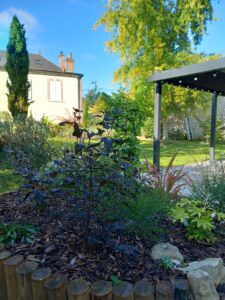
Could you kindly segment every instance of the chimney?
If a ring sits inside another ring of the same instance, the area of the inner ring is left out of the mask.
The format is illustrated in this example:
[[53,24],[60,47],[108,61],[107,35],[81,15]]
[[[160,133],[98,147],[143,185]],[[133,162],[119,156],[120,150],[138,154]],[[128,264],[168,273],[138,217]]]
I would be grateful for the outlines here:
[[61,51],[59,55],[59,66],[62,72],[65,72],[65,56],[63,52]]
[[70,52],[67,59],[66,60],[66,72],[69,72],[74,73],[74,59],[72,57],[72,53]]

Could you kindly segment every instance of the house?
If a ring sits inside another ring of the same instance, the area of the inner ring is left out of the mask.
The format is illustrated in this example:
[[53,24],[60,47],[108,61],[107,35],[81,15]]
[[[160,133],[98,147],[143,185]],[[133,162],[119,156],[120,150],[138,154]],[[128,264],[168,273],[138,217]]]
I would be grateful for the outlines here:
[[[44,116],[53,121],[58,122],[70,119],[73,115],[73,107],[81,109],[82,101],[82,79],[83,75],[74,72],[74,62],[71,52],[66,60],[64,53],[60,51],[59,58],[59,67],[39,54],[29,54],[29,72],[28,79],[30,83],[29,98],[30,103],[29,112],[35,119],[39,120]],[[7,89],[6,84],[8,77],[8,75],[5,69],[6,57],[6,51],[0,51],[0,111],[8,111]]]

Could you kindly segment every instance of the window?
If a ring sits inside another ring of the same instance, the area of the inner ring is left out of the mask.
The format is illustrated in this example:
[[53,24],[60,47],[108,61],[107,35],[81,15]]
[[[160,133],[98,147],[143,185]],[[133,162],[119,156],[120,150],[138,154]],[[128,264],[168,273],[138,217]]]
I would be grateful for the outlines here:
[[50,79],[49,82],[49,101],[60,102],[63,100],[62,97],[62,81],[57,79],[58,80]]

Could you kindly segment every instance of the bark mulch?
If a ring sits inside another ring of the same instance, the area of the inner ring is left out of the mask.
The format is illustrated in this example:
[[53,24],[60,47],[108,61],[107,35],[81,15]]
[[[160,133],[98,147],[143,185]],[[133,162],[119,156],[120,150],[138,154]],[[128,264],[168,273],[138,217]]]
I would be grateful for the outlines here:
[[[150,257],[151,247],[157,242],[149,239],[139,238],[133,234],[128,233],[124,225],[119,223],[109,223],[104,225],[104,230],[99,228],[93,228],[93,232],[89,240],[89,248],[84,248],[82,232],[77,212],[78,204],[70,200],[53,197],[49,200],[49,206],[42,211],[37,212],[32,203],[22,201],[23,197],[19,192],[15,193],[0,195],[0,223],[33,224],[37,229],[36,238],[34,244],[23,244],[17,243],[8,249],[14,254],[22,254],[29,260],[35,261],[42,267],[50,267],[53,271],[68,274],[69,279],[79,278],[81,277],[91,282],[101,279],[109,280],[112,275],[117,276],[119,279],[134,282],[141,280],[147,280],[155,284],[158,280],[169,279],[175,276],[181,277],[183,275],[163,269],[158,262],[154,262]],[[162,226],[165,232],[159,237],[161,241],[166,241],[176,245],[184,256],[186,262],[203,259],[211,257],[220,257],[225,259],[225,242],[223,239],[225,231],[225,226],[221,224],[218,230],[221,234],[221,237],[216,244],[212,245],[190,241],[186,238],[185,228],[179,227],[173,224],[168,220],[162,220]]]

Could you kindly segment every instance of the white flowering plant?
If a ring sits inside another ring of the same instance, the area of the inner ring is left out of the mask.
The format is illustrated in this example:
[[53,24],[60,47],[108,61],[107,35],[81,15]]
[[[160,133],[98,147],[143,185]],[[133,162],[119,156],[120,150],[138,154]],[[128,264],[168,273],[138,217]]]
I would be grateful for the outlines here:
[[197,241],[215,242],[217,238],[214,230],[216,226],[216,223],[222,221],[220,220],[225,220],[225,213],[221,212],[218,212],[213,208],[209,205],[207,201],[187,199],[188,198],[184,198],[177,202],[174,208],[172,208],[170,214],[174,222],[181,222],[187,229],[188,238],[193,239]]
[[225,162],[224,157],[220,157],[219,161],[212,162],[208,165],[199,167],[197,171],[195,176],[190,181],[190,185],[193,199],[198,199],[204,201],[206,198],[208,203],[215,209],[220,211],[225,212]]

